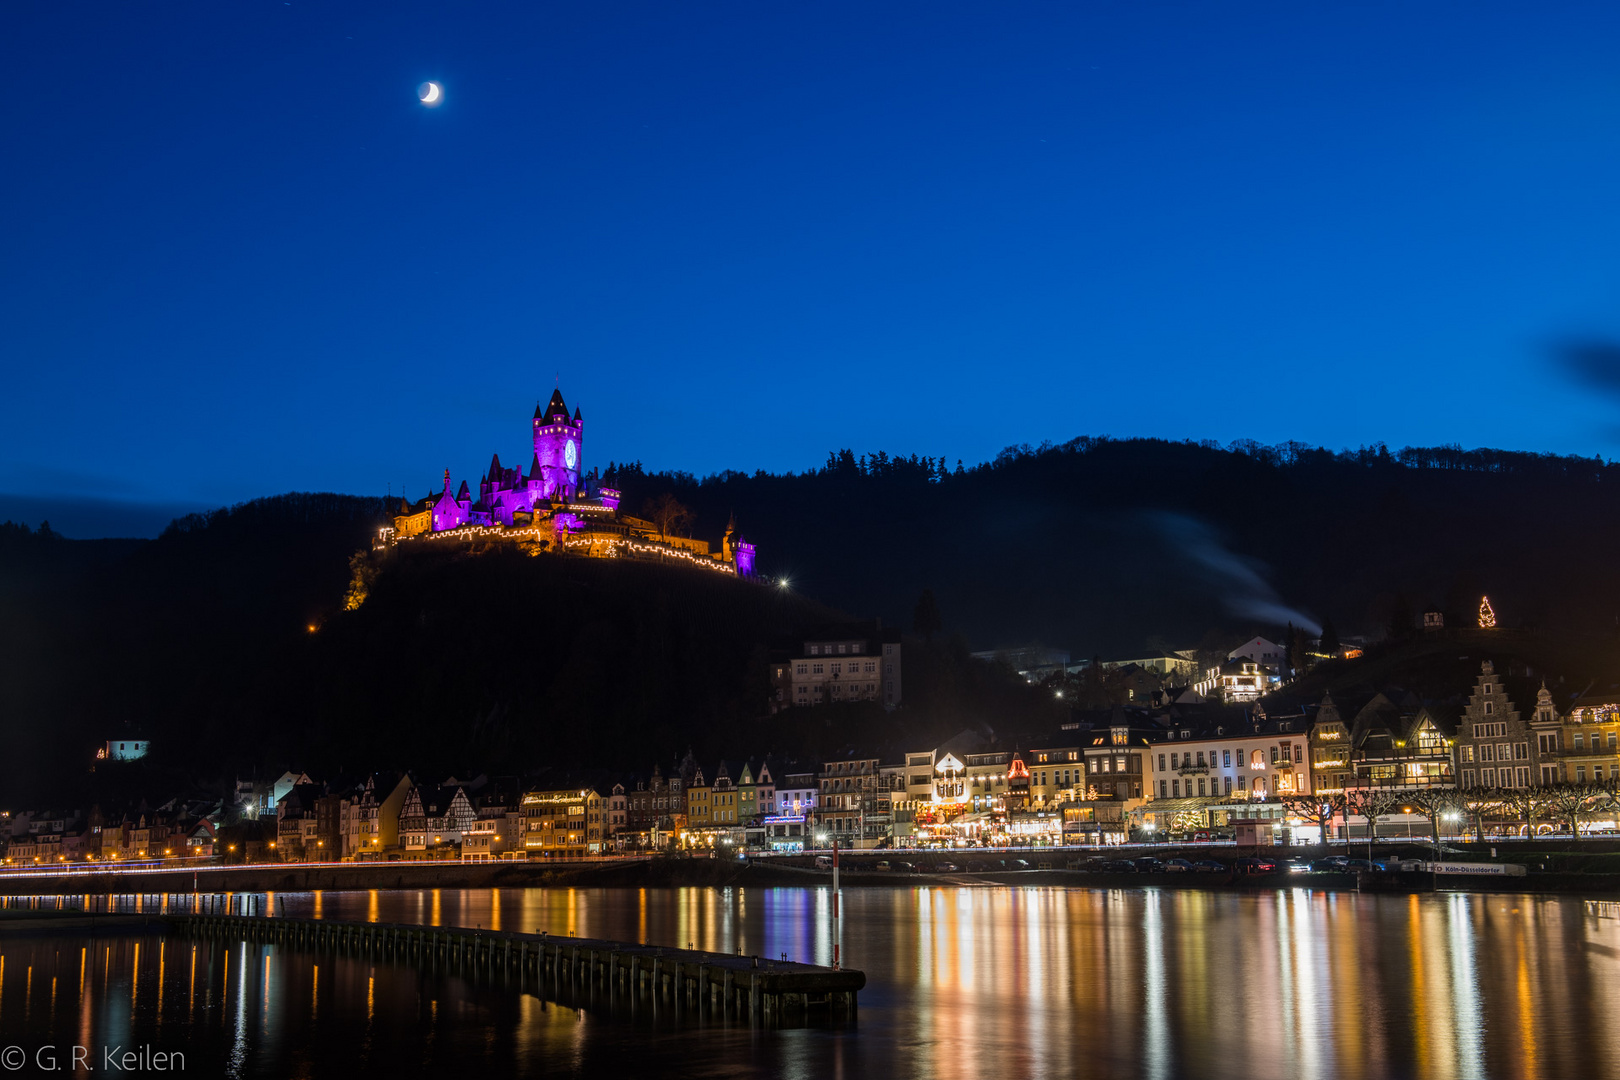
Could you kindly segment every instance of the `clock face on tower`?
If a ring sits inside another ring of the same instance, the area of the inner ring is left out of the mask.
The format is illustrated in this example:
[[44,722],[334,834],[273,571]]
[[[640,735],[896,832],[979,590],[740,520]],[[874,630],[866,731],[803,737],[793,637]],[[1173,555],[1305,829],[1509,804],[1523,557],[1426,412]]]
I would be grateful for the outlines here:
[[578,454],[575,442],[570,438],[565,445],[565,465],[571,470],[577,468],[578,458]]

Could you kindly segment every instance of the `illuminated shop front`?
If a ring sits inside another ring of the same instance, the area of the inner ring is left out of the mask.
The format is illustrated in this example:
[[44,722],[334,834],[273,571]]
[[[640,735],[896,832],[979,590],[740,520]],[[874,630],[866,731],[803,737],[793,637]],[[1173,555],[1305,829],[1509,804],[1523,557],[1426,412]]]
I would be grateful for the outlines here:
[[762,822],[765,832],[765,843],[769,850],[777,852],[802,852],[805,848],[805,844],[808,828],[805,815],[774,815],[763,817]]

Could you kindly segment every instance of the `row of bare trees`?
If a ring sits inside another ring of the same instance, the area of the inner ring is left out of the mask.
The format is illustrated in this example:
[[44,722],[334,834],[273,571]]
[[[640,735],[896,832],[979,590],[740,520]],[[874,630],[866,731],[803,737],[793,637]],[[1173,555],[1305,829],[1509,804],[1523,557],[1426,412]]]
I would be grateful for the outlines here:
[[1334,819],[1347,820],[1354,815],[1367,821],[1369,841],[1375,837],[1379,816],[1404,811],[1414,812],[1429,820],[1433,838],[1438,844],[1441,819],[1453,816],[1473,822],[1477,836],[1483,836],[1486,820],[1524,822],[1533,836],[1537,822],[1565,825],[1572,836],[1578,834],[1581,817],[1620,808],[1620,783],[1565,783],[1523,788],[1350,789],[1344,792],[1285,797],[1280,800],[1290,812],[1320,827],[1325,838]]

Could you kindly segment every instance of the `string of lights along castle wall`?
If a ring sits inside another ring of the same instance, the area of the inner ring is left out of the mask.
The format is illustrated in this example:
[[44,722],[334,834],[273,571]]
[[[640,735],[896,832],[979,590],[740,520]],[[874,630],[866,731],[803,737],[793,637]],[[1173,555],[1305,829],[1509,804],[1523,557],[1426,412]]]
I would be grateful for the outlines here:
[[750,579],[755,573],[755,550],[729,521],[717,551],[705,540],[667,534],[655,523],[621,511],[619,491],[601,485],[598,470],[583,472],[583,413],[576,407],[571,414],[558,388],[544,408],[537,406],[532,421],[532,454],[528,472],[503,466],[497,452],[479,483],[476,502],[466,479],[453,492],[451,470],[445,469],[442,489],[416,501],[402,500],[392,526],[380,530],[379,548],[404,543],[473,543],[498,539],[517,543],[536,554],[548,552],[600,557],[674,561]]

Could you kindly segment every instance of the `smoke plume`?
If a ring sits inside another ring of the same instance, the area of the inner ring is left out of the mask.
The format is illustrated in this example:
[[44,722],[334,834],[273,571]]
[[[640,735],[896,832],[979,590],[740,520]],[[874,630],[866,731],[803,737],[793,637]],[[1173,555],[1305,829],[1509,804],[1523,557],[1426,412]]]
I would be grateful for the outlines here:
[[1193,517],[1168,511],[1150,514],[1153,525],[1168,544],[1187,555],[1204,580],[1209,583],[1230,614],[1279,626],[1290,622],[1316,635],[1321,632],[1320,624],[1312,617],[1286,604],[1261,574],[1264,564],[1241,556],[1227,548],[1209,525]]

